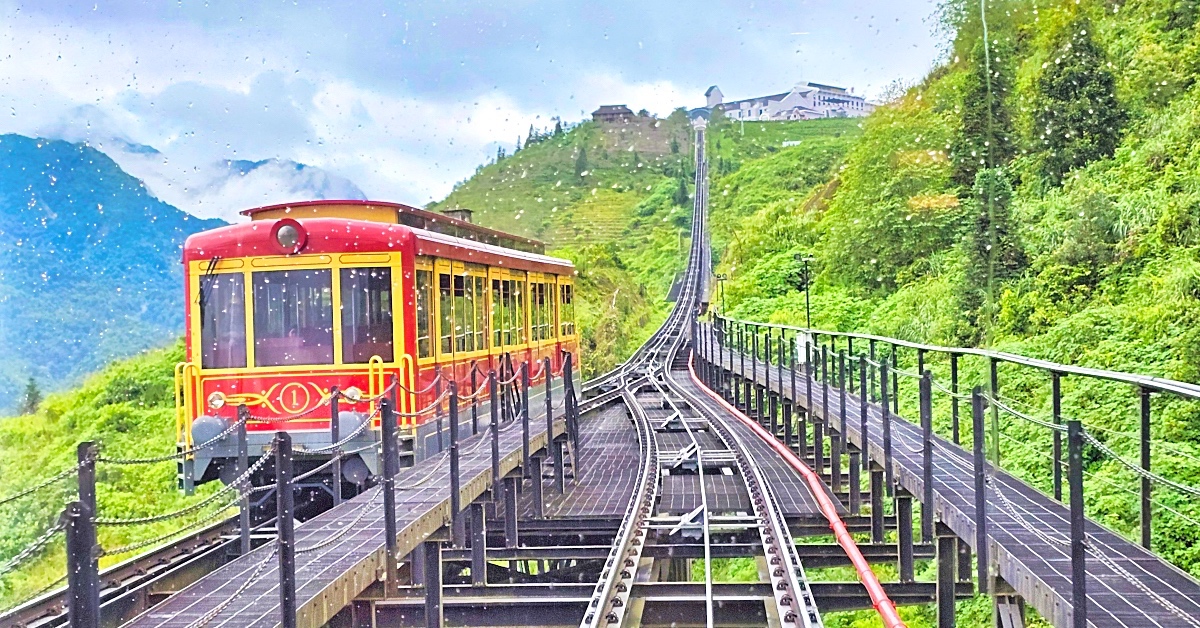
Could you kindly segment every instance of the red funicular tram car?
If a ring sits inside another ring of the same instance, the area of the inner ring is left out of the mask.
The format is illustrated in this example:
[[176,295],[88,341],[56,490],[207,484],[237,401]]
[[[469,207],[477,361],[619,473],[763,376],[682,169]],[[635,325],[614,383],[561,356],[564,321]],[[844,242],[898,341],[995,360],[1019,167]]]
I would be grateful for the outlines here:
[[[472,366],[476,366],[476,386],[509,355],[516,366],[550,357],[553,371],[561,371],[565,354],[577,352],[572,263],[544,255],[542,243],[476,226],[468,220],[392,203],[365,201],[314,201],[256,208],[241,212],[252,220],[193,235],[184,246],[187,303],[186,362],[177,366],[178,446],[183,451],[216,441],[187,457],[180,468],[181,483],[188,491],[195,483],[236,478],[237,440],[232,431],[242,405],[248,410],[247,433],[251,462],[266,450],[276,430],[290,432],[301,468],[322,465],[332,455],[311,453],[331,444],[329,399],[335,385],[339,390],[339,428],[343,439],[369,420],[373,422],[342,449],[356,452],[342,463],[343,480],[360,485],[380,469],[376,451],[379,429],[373,399],[386,389],[394,376],[401,385],[396,402],[401,413],[428,406],[452,377],[465,395],[472,391]],[[414,461],[440,451],[447,444],[432,416],[398,418],[404,454]],[[530,369],[544,385],[544,376],[535,364]]]

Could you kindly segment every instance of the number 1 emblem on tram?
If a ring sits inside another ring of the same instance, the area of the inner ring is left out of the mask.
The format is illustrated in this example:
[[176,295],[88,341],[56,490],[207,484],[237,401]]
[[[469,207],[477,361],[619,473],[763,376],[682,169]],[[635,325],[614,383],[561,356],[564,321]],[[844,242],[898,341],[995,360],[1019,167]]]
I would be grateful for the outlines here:
[[[238,480],[242,421],[253,485],[271,484],[271,464],[253,464],[270,449],[276,431],[288,431],[293,441],[295,474],[322,467],[340,450],[342,488],[362,490],[380,471],[380,402],[387,397],[394,405],[403,466],[412,464],[449,446],[447,401],[437,401],[453,380],[464,399],[460,433],[467,435],[489,418],[488,372],[509,373],[529,362],[534,383],[559,388],[567,355],[578,365],[574,299],[575,268],[569,261],[545,255],[543,243],[475,225],[465,208],[437,213],[395,203],[368,201],[308,201],[243,210],[249,221],[192,235],[182,251],[186,282],[186,361],[176,366],[177,448],[184,453],[179,469],[180,487],[189,492],[200,482]],[[314,495],[332,494],[331,465],[306,479]],[[538,367],[547,357],[552,365],[549,373]],[[333,411],[338,410],[335,442]]]

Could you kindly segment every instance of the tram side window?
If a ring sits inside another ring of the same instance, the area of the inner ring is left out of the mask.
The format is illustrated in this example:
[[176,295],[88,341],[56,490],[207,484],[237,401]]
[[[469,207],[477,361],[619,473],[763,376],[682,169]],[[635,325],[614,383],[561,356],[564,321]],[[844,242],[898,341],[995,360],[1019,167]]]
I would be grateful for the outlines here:
[[332,271],[327,269],[257,272],[253,274],[254,310],[255,362],[257,366],[314,365],[333,363],[333,326]]
[[474,285],[474,301],[473,305],[475,314],[474,334],[475,338],[475,350],[482,350],[486,348],[488,315],[487,314],[486,279],[483,277],[472,277]]
[[449,354],[453,352],[454,302],[451,274],[439,273],[440,313],[439,335],[440,341],[440,353]]
[[492,318],[494,323],[492,347],[497,348],[502,347],[505,343],[504,332],[506,328],[505,310],[504,306],[508,297],[507,282],[493,278],[492,283],[491,308]]
[[423,358],[433,357],[433,348],[431,336],[433,325],[434,314],[432,293],[433,287],[432,272],[427,270],[416,270],[416,325],[418,357]]
[[390,268],[345,268],[340,271],[343,363],[367,363],[372,356],[378,356],[386,362],[393,362],[393,329]]
[[562,336],[569,336],[574,334],[575,330],[573,296],[573,286],[569,284],[564,284],[559,287],[560,303],[560,309],[559,311],[561,324],[560,328]]
[[552,339],[553,335],[552,327],[553,323],[552,294],[550,284],[538,282],[531,285],[531,329],[533,341]]
[[201,329],[201,368],[244,368],[246,364],[245,302],[244,279],[242,273],[208,275],[202,279],[199,298]]
[[511,285],[511,300],[509,306],[509,331],[505,334],[511,336],[512,341],[505,344],[522,344],[526,342],[525,317],[526,310],[525,283],[521,280],[509,281]]
[[455,342],[456,350],[460,352],[467,352],[476,350],[474,329],[475,323],[474,305],[475,301],[475,285],[473,276],[458,275],[453,277],[454,285],[454,298]]

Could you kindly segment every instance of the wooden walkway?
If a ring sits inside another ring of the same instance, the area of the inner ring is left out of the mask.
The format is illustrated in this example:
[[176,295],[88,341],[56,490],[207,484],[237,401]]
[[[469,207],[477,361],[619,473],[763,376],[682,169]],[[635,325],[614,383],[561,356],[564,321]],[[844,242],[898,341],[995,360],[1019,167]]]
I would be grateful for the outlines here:
[[[1069,508],[1005,472],[992,470],[986,499],[990,560],[998,567],[1000,576],[1048,621],[1057,626],[1071,626],[1071,571],[1069,533]],[[1126,538],[1089,520],[1087,526],[1089,552],[1087,562],[1088,624],[1099,628],[1200,627],[1200,581]],[[935,517],[974,548],[976,543],[974,473],[971,452],[936,436],[933,449]],[[891,418],[893,474],[898,485],[919,498],[923,493],[923,452],[920,426],[893,414]],[[792,399],[791,372],[785,368],[780,382],[778,365],[770,365],[770,389],[831,426],[840,426],[839,403],[840,389],[830,386],[828,413],[821,405],[822,382],[813,380],[813,408],[808,408],[805,374],[796,372],[796,399]],[[868,403],[867,451],[872,461],[883,466],[882,415],[879,405]],[[859,396],[847,393],[845,439],[861,449],[863,443]],[[724,349],[719,358],[726,370],[750,380],[755,371],[751,358]],[[758,362],[756,382],[767,385],[767,364]]]

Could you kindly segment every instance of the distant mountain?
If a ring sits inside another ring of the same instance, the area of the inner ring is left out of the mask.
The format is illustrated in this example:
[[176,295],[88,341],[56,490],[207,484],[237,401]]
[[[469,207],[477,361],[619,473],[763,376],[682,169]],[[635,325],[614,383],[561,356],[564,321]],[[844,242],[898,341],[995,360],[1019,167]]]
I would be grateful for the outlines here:
[[[55,389],[117,358],[169,342],[180,335],[183,322],[180,247],[188,235],[225,224],[219,220],[201,220],[153,197],[141,181],[125,172],[109,157],[89,145],[0,134],[0,348],[0,411],[11,409],[28,376],[33,375],[43,389]],[[154,148],[129,144],[123,152],[154,156]]]

